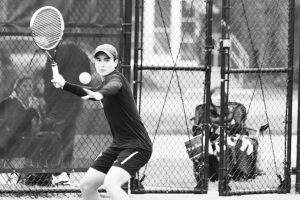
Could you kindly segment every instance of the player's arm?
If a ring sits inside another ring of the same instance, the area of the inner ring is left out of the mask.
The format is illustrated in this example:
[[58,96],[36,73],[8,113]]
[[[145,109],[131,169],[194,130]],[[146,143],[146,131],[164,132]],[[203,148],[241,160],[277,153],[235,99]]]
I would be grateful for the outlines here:
[[[70,92],[78,96],[83,97],[87,96],[92,91],[90,87],[85,87],[78,85],[70,83],[66,81],[65,80],[61,74],[57,73],[55,74],[54,74],[53,78],[51,81],[54,85],[55,86],[62,89]],[[90,99],[95,100],[100,100],[103,98],[99,99],[99,96],[95,95],[89,95],[91,96],[95,96],[96,98],[91,97]]]
[[76,95],[81,97],[82,99],[86,99],[99,101],[99,100],[103,99],[103,95],[99,92],[96,92],[94,91],[90,88],[85,87],[78,85],[66,82],[65,83],[63,87],[63,91],[64,90],[68,91]]
[[103,95],[99,92],[95,92],[90,89],[92,88],[85,88],[82,86],[66,82],[62,75],[61,75],[58,73],[54,75],[52,80],[51,81],[54,85],[55,87],[60,88],[61,88],[83,98],[84,99],[96,100],[98,101],[102,99],[103,97]]
[[112,78],[98,89],[95,91],[94,91],[84,88],[84,90],[87,94],[88,95],[81,97],[84,99],[90,99],[101,100],[103,97],[112,95],[117,94],[117,92],[121,89],[122,85],[122,81],[117,77],[113,77],[115,78]]
[[96,91],[92,91],[91,88],[84,87],[74,84],[66,82],[62,75],[58,73],[56,73],[51,81],[55,86],[63,89],[81,97],[84,99],[99,100],[103,99],[103,96],[109,96],[115,94],[119,91],[122,86],[122,82],[119,77],[114,77],[112,78],[108,81]]
[[112,95],[117,94],[120,89],[121,89],[123,84],[122,83],[121,79],[117,76],[112,78],[111,79],[97,90],[99,92],[104,96],[108,96]]

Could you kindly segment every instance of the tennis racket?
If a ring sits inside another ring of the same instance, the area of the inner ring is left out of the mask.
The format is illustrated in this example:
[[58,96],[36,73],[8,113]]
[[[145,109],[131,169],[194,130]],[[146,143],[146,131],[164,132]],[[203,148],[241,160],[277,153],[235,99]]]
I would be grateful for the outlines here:
[[[52,70],[53,76],[59,73],[55,60],[56,51],[59,44],[62,38],[65,26],[64,25],[64,21],[62,16],[60,12],[57,8],[50,6],[45,6],[38,9],[32,16],[30,21],[30,25],[31,33],[33,40],[38,47],[45,51],[52,63]],[[53,55],[49,52],[51,51]]]

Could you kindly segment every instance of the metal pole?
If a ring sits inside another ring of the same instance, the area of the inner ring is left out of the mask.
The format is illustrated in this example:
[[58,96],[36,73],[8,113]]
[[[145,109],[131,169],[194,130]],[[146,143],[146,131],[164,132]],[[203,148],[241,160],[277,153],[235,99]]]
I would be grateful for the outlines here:
[[[296,193],[300,193],[300,115],[299,117],[300,111],[300,104],[299,102],[300,94],[299,90],[300,86],[300,82],[298,77],[298,109],[297,132],[297,150],[296,148],[297,154],[296,168],[295,172],[296,176],[296,180],[295,187]],[[300,78],[300,61],[299,63],[298,74]],[[300,42],[299,42],[298,46],[300,47]],[[300,41],[300,36],[298,36],[299,40]],[[300,50],[299,52],[299,57],[300,55]]]
[[222,5],[222,19],[221,23],[222,29],[222,39],[220,44],[221,62],[221,97],[220,128],[221,126],[220,133],[220,154],[219,177],[219,192],[220,196],[224,196],[227,195],[228,187],[227,173],[226,167],[227,169],[226,160],[226,155],[224,150],[224,146],[226,146],[225,137],[225,127],[224,120],[227,107],[225,96],[225,79],[226,81],[225,74],[226,68],[229,64],[229,58],[230,40],[229,23],[230,11],[229,13],[230,5],[230,1],[228,0],[223,0]]
[[125,0],[124,9],[124,14],[123,19],[124,17],[124,22],[122,25],[123,29],[123,46],[122,68],[122,72],[129,82],[131,82],[131,64],[130,66],[131,58],[131,40],[132,30],[131,32],[132,24],[132,1],[130,0]]
[[213,0],[208,0],[206,6],[206,39],[205,46],[206,51],[205,58],[205,92],[206,96],[205,103],[205,143],[204,148],[205,146],[205,155],[204,168],[204,172],[202,178],[202,193],[207,193],[208,187],[208,167],[209,169],[208,149],[210,132],[210,128],[208,124],[210,121],[210,92],[211,78],[212,56],[212,51],[214,47],[213,45],[212,34],[212,14]]
[[289,3],[289,20],[288,41],[288,69],[290,69],[287,75],[288,75],[287,90],[288,90],[287,101],[288,108],[287,109],[288,113],[287,118],[287,146],[286,153],[285,174],[285,178],[284,187],[285,192],[289,192],[291,188],[291,172],[290,174],[291,166],[291,149],[292,127],[292,113],[293,91],[293,65],[294,43],[294,28],[295,0],[290,0]]
[[[138,71],[139,53],[141,51],[141,47],[140,34],[143,34],[140,29],[140,20],[141,14],[140,10],[143,9],[142,0],[135,0],[135,20],[134,25],[135,23],[134,30],[134,55],[133,74],[133,96],[136,103],[137,103],[138,91],[138,84],[140,84],[139,80],[138,79]],[[139,173],[140,172],[136,173],[135,179],[132,185],[132,190],[133,188],[134,193],[144,193],[144,191],[142,191]],[[141,102],[139,102],[139,113],[140,111]]]
[[135,9],[135,18],[134,37],[134,56],[133,75],[133,95],[136,102],[137,102],[137,97],[138,83],[139,85],[138,78],[138,64],[140,45],[141,45],[139,41],[140,27],[140,9],[142,9],[141,2],[143,0],[136,0]]

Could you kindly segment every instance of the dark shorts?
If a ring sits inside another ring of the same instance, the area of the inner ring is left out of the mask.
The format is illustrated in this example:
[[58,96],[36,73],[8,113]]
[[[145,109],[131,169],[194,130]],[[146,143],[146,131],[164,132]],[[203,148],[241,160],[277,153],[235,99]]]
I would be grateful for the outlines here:
[[148,162],[151,156],[152,152],[143,149],[137,148],[124,149],[124,148],[109,147],[108,149],[101,153],[99,155],[95,160],[92,166],[91,167],[106,174],[112,166],[115,166],[120,167],[126,171],[132,176],[134,176],[136,172]]

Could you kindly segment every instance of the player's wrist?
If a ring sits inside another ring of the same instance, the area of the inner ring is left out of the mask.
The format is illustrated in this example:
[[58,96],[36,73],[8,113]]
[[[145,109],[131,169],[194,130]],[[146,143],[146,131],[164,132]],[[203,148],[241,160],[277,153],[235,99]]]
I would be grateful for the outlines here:
[[61,87],[63,89],[66,83],[66,81],[64,80],[62,80],[60,88]]
[[95,95],[94,97],[97,101],[98,99],[98,101],[103,99],[103,95],[99,92],[95,92]]

